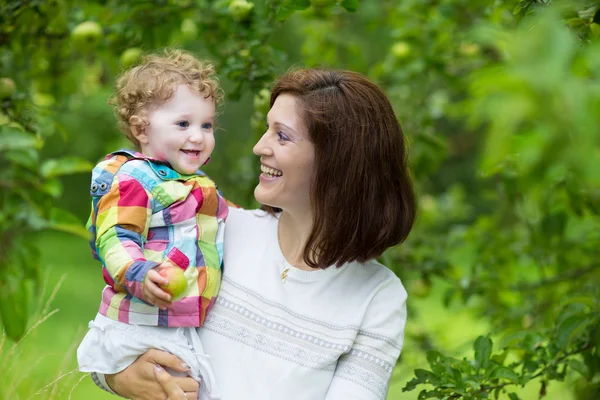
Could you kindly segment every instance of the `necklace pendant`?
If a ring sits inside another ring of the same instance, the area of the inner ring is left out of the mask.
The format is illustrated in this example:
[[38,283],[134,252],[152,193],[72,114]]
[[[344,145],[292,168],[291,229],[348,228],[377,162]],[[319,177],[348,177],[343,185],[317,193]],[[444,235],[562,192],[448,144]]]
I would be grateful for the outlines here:
[[285,283],[288,275],[288,272],[290,268],[289,267],[285,269],[284,269],[280,276],[281,276],[282,282],[283,283]]

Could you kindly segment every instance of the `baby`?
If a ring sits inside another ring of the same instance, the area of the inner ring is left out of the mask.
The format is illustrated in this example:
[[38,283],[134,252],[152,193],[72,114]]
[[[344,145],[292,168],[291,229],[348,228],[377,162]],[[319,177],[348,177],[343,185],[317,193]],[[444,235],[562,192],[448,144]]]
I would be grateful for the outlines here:
[[[138,151],[119,150],[110,154],[93,169],[91,186],[92,210],[88,224],[92,238],[91,245],[94,257],[100,261],[105,282],[100,309],[78,349],[79,369],[84,372],[116,373],[126,368],[142,354],[152,348],[168,351],[183,360],[189,367],[189,375],[201,382],[199,396],[203,399],[220,399],[208,359],[194,330],[202,325],[219,291],[223,256],[223,227],[228,211],[227,204],[218,192],[214,183],[198,169],[208,161],[215,145],[214,130],[216,105],[222,96],[213,68],[184,51],[173,50],[161,55],[148,55],[141,64],[123,73],[117,82],[117,93],[113,101],[124,133]],[[172,287],[175,282],[185,290],[174,298]]]

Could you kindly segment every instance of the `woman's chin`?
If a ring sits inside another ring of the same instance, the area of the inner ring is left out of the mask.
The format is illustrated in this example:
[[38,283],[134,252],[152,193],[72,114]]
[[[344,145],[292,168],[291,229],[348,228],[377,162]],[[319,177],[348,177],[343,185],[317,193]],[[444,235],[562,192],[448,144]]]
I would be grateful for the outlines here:
[[260,182],[256,187],[254,191],[254,196],[257,202],[258,202],[262,205],[271,207],[280,208],[274,203],[277,203],[274,199],[268,192],[270,192],[271,191],[261,188]]

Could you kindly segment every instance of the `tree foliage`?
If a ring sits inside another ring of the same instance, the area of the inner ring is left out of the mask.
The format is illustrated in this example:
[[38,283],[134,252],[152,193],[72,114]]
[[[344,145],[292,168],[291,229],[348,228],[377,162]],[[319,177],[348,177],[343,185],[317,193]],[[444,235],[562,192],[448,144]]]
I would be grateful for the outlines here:
[[[405,281],[410,295],[417,297],[442,290],[444,305],[462,304],[490,322],[491,332],[484,332],[472,343],[473,357],[436,350],[434,337],[414,337],[427,353],[428,368],[417,369],[404,391],[420,390],[419,398],[484,399],[504,395],[516,400],[516,387],[535,384],[542,398],[552,381],[581,377],[577,397],[590,400],[598,395],[600,324],[597,248],[600,238],[600,13],[594,1],[372,0],[279,0],[250,2],[246,0],[164,0],[142,1],[7,0],[0,7],[0,190],[0,313],[7,335],[17,340],[26,329],[28,297],[37,290],[29,282],[39,281],[39,253],[31,232],[51,228],[84,235],[76,204],[87,204],[86,180],[67,175],[88,171],[94,161],[121,143],[106,103],[116,74],[123,68],[136,64],[143,53],[167,46],[185,47],[215,62],[235,112],[225,109],[222,124],[231,128],[220,152],[208,168],[231,200],[250,206],[256,168],[249,150],[261,131],[268,106],[268,87],[275,77],[292,65],[341,67],[360,71],[380,83],[389,95],[410,143],[411,167],[419,195],[419,218],[408,242],[385,253],[382,258]],[[235,106],[250,103],[251,112]]]

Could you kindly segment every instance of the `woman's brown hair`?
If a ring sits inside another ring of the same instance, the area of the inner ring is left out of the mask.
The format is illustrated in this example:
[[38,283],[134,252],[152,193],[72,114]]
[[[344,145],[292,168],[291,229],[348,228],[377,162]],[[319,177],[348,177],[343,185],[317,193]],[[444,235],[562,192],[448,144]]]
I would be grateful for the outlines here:
[[[341,70],[313,69],[299,69],[284,74],[273,85],[270,102],[271,108],[279,94],[286,93],[296,96],[298,108],[315,148],[315,178],[311,187],[311,196],[314,224],[304,251],[304,261],[313,268],[325,268],[332,265],[340,266],[348,262],[356,261],[363,262],[378,257],[388,248],[404,241],[410,232],[415,216],[415,201],[413,189],[407,166],[405,139],[392,107],[387,97],[377,85],[358,73]],[[264,206],[272,214],[279,209]]]

